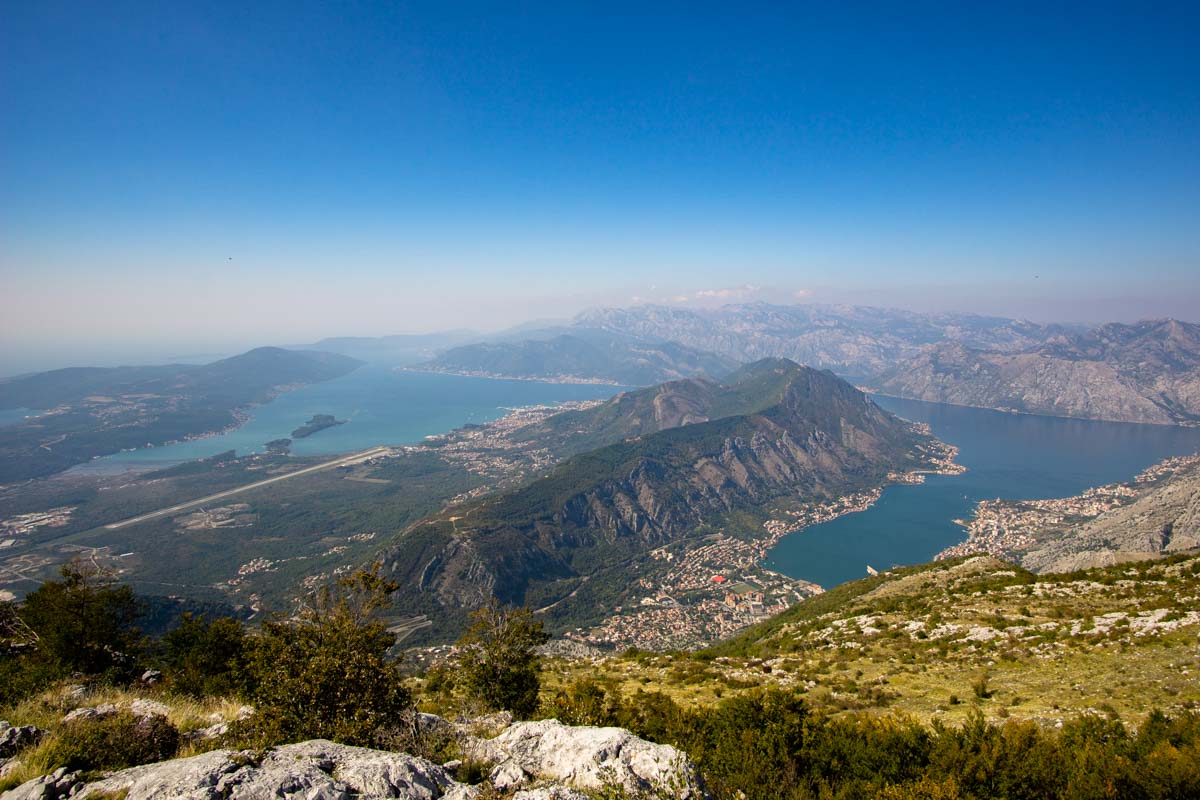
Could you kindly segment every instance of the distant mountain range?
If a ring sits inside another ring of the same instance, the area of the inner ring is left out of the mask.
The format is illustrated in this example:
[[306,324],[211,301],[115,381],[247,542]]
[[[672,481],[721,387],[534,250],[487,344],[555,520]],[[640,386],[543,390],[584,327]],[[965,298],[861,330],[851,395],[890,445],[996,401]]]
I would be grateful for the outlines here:
[[426,369],[451,373],[549,380],[596,380],[625,385],[643,386],[684,377],[703,375],[721,377],[736,368],[739,362],[676,342],[640,339],[609,331],[579,327],[530,332],[522,340],[476,343],[453,348],[421,366]]
[[851,378],[876,374],[901,360],[918,354],[925,348],[943,342],[956,342],[971,347],[1016,352],[1041,343],[1053,336],[1070,333],[1072,329],[1001,318],[964,314],[924,314],[900,310],[857,306],[809,304],[784,306],[756,303],[728,305],[717,309],[685,309],[647,304],[626,309],[600,309],[582,314],[574,320],[577,326],[613,331],[645,339],[674,341],[744,363],[766,357],[781,357],[818,368],[826,368]]
[[346,374],[363,362],[329,352],[301,352],[275,348],[259,348],[243,354],[204,365],[61,369],[0,381],[0,409],[27,408],[47,412],[17,424],[0,427],[0,484],[56,473],[97,456],[222,430],[239,423],[237,413],[252,404],[262,402],[289,387],[328,380]]
[[1032,413],[1129,422],[1174,423],[1200,422],[1200,327],[1173,320],[1103,325],[1093,329],[962,314],[926,314],[868,307],[815,305],[778,306],[756,303],[703,310],[647,305],[624,309],[600,309],[580,315],[571,326],[455,348],[422,366],[456,373],[559,380],[603,380],[639,386],[696,374],[719,377],[737,365],[766,357],[781,357],[818,368],[826,368],[869,389],[901,397]]
[[402,334],[377,337],[331,337],[309,344],[290,346],[290,350],[331,352],[351,357],[365,362],[393,366],[413,364],[430,359],[449,348],[483,339],[485,334],[466,330],[453,330],[426,334]]
[[413,609],[430,612],[475,606],[491,595],[512,602],[555,607],[551,618],[561,625],[595,622],[611,612],[641,573],[653,567],[650,551],[665,544],[712,535],[737,518],[736,530],[761,530],[762,519],[753,522],[771,503],[834,497],[884,484],[891,473],[928,467],[937,443],[931,437],[876,407],[865,395],[832,374],[772,358],[746,366],[721,383],[691,379],[621,395],[594,409],[555,416],[528,434],[526,440],[569,451],[594,447],[570,458],[526,486],[455,507],[402,532],[385,552],[384,561],[408,592]]
[[1129,324],[1107,324],[1082,334],[1053,336],[1037,346],[1015,352],[975,349],[959,343],[943,343],[880,372],[866,383],[884,393],[924,400],[1053,415],[1118,421],[1160,423],[1200,422],[1200,327],[1170,319]]

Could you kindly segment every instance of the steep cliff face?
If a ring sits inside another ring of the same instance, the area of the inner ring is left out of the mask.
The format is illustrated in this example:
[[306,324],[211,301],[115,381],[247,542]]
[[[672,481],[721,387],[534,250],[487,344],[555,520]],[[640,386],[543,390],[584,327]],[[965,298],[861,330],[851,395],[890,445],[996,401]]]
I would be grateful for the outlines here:
[[[390,547],[385,560],[408,588],[449,607],[473,606],[491,594],[509,602],[526,602],[533,587],[539,600],[559,600],[602,573],[607,581],[621,580],[622,569],[648,559],[650,551],[665,544],[710,533],[721,527],[736,529],[735,516],[760,512],[778,499],[820,498],[880,485],[891,472],[924,467],[932,439],[875,406],[864,394],[832,375],[776,358],[747,366],[725,383],[690,386],[688,412],[669,414],[670,420],[713,417],[640,435],[569,458],[548,475],[520,489],[482,499],[415,526]],[[633,416],[660,405],[662,394],[650,395],[626,409]],[[742,535],[752,535],[756,525],[743,524]],[[425,542],[419,552],[410,543]]]
[[960,344],[941,344],[884,372],[872,385],[885,393],[931,401],[1065,416],[1129,422],[1172,423],[1200,420],[1200,327],[1168,319],[1129,325],[1109,324],[1079,336],[1055,338],[1035,351],[1015,354],[971,349]]

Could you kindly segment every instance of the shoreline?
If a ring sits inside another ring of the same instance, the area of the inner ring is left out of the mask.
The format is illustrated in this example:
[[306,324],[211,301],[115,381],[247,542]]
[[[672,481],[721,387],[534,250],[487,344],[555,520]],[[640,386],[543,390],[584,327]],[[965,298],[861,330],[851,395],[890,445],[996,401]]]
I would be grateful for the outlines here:
[[942,400],[929,400],[922,398],[894,395],[855,384],[856,389],[871,397],[882,397],[896,400],[925,403],[932,405],[944,405],[960,408],[988,411],[1011,416],[1028,416],[1082,422],[1137,425],[1146,425],[1160,427],[1200,428],[1200,421],[1181,421],[1165,422],[1141,421],[1095,417],[1071,416],[993,407],[951,402]]
[[953,520],[967,532],[963,540],[940,551],[932,560],[937,561],[964,555],[983,553],[1005,560],[1017,560],[1038,541],[1035,534],[1057,526],[1085,524],[1115,509],[1130,505],[1140,497],[1143,490],[1170,475],[1200,464],[1200,452],[1191,455],[1168,457],[1142,470],[1131,479],[1090,487],[1077,494],[1065,497],[1041,499],[989,499],[976,502],[970,518]]
[[444,370],[401,366],[391,368],[395,371],[493,380],[521,381],[557,385],[590,385],[622,387],[627,385],[613,380],[597,378],[583,378],[575,376],[542,377],[534,376],[520,376],[474,371]]

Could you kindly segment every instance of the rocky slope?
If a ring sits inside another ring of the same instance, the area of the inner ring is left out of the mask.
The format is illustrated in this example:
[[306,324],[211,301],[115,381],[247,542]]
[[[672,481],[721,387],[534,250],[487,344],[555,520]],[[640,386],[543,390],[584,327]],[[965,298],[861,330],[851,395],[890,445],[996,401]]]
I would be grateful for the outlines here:
[[1072,417],[1131,422],[1172,423],[1200,421],[1200,326],[1167,319],[1129,325],[1109,324],[1077,336],[1056,336],[1034,349],[1017,353],[977,349],[958,343],[941,343],[886,370],[868,383],[884,393],[930,401]]
[[1015,320],[964,314],[924,314],[902,310],[843,305],[804,304],[787,306],[753,303],[729,305],[716,309],[688,309],[654,305],[600,309],[584,313],[575,320],[577,326],[604,329],[653,340],[672,340],[744,363],[766,357],[783,357],[814,367],[831,369],[843,375],[858,377],[877,374],[904,358],[915,356],[930,345],[948,341],[1006,352],[1028,349],[1057,334],[1067,333],[1066,329]]
[[971,556],[898,569],[840,586],[799,603],[787,611],[695,657],[673,654],[616,656],[580,664],[560,663],[551,670],[565,685],[580,677],[615,686],[629,697],[648,684],[685,704],[701,707],[765,685],[796,689],[814,708],[908,714],[925,721],[961,722],[980,712],[991,721],[1030,719],[1051,727],[1079,713],[1116,714],[1128,721],[1141,720],[1155,708],[1176,714],[1200,702],[1195,645],[1200,628],[1200,555],[1181,555],[1070,574],[1037,575],[989,556]]
[[656,420],[692,423],[646,433],[572,457],[529,485],[452,508],[403,532],[383,552],[385,563],[413,602],[430,611],[472,607],[491,597],[555,610],[548,619],[559,627],[602,619],[649,570],[666,568],[649,555],[652,550],[681,541],[694,541],[727,530],[734,536],[762,536],[763,513],[775,503],[830,498],[884,484],[895,473],[930,467],[942,449],[925,433],[879,409],[867,397],[835,376],[782,360],[767,360],[745,367],[723,385],[689,384],[686,391],[643,395],[635,407],[672,408]]

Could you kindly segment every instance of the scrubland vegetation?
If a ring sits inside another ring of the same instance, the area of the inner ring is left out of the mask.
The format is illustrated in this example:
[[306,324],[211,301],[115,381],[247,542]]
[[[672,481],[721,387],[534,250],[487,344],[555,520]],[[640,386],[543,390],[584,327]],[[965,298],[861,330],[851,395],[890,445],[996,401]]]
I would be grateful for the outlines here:
[[[1180,798],[1200,795],[1200,721],[1194,680],[1200,559],[1191,556],[1042,578],[990,559],[966,559],[902,570],[837,588],[711,650],[693,654],[635,652],[598,658],[538,658],[534,648],[544,640],[540,622],[526,611],[491,605],[474,615],[473,626],[448,661],[421,672],[393,655],[393,637],[375,617],[395,587],[374,571],[359,571],[316,595],[290,619],[274,618],[253,631],[232,619],[185,616],[161,640],[143,640],[135,629],[138,599],[128,590],[74,565],[18,605],[3,606],[4,655],[0,658],[0,718],[46,732],[5,768],[0,789],[63,766],[93,774],[219,747],[255,749],[313,738],[405,751],[442,761],[457,757],[453,739],[422,729],[417,710],[452,718],[508,709],[523,718],[553,717],[570,724],[625,727],[647,740],[676,745],[694,758],[716,798]],[[489,764],[461,766],[459,778],[485,782]]]

